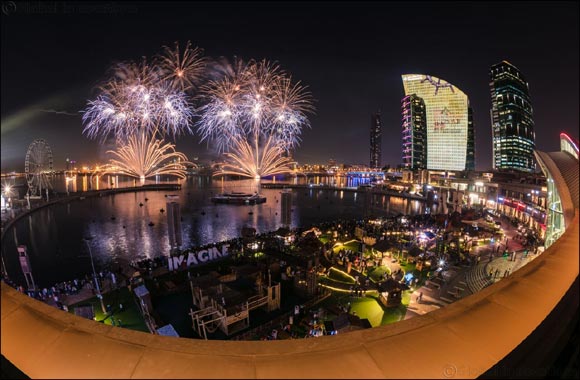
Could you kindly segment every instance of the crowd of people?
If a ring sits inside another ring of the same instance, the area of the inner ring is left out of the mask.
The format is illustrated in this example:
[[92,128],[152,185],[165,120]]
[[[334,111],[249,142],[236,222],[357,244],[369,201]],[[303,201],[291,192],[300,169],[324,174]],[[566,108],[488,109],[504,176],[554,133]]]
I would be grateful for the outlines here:
[[135,269],[146,275],[150,275],[156,268],[163,267],[167,267],[168,263],[168,260],[166,256],[158,256],[152,259],[148,258],[140,260],[135,260],[131,261],[130,265]]
[[[67,297],[79,294],[82,289],[91,289],[95,295],[96,293],[95,284],[89,273],[83,277],[57,283],[51,286],[34,289],[25,289],[25,287],[17,284],[8,277],[3,277],[2,281],[24,294],[43,302],[54,304],[61,309],[68,311],[67,305],[63,303]],[[115,282],[113,274],[107,270],[103,270],[96,274],[100,289],[103,289],[104,280],[108,278],[111,282]]]

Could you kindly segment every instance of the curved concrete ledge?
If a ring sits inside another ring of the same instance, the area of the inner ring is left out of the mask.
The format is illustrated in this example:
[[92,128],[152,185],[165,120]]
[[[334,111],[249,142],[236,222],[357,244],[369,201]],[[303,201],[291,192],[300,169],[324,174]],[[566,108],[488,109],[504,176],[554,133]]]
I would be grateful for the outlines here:
[[31,378],[454,378],[475,378],[493,366],[521,343],[549,314],[578,277],[579,215],[577,210],[572,225],[545,253],[509,277],[471,296],[429,314],[386,326],[329,337],[294,340],[259,342],[207,341],[157,336],[99,324],[64,312],[25,296],[3,283],[1,287],[1,353]]

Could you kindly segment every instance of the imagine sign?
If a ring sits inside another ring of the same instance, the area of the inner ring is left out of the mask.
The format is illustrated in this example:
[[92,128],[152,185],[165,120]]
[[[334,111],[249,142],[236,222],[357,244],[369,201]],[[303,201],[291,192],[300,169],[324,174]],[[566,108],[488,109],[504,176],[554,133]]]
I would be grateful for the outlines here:
[[230,245],[226,244],[221,247],[221,251],[216,247],[210,248],[206,250],[201,250],[197,252],[191,252],[187,254],[184,254],[177,256],[170,257],[168,261],[168,266],[170,271],[182,269],[181,267],[185,264],[186,268],[193,266],[203,265],[204,264],[211,261],[229,256],[229,252],[228,249]]

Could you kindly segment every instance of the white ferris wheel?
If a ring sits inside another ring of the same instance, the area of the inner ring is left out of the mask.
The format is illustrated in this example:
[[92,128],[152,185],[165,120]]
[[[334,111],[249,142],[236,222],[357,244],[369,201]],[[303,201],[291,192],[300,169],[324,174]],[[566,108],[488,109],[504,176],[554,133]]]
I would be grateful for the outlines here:
[[33,196],[42,196],[42,190],[52,188],[50,177],[53,173],[53,157],[51,148],[45,140],[41,139],[37,139],[30,144],[27,151],[25,161],[25,172],[28,185],[28,195]]

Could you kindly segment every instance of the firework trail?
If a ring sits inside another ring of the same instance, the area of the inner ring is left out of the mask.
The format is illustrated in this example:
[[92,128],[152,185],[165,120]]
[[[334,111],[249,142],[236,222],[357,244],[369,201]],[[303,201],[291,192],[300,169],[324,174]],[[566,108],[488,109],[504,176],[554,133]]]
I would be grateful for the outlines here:
[[158,175],[168,175],[175,176],[182,179],[186,178],[186,164],[195,166],[195,164],[189,162],[184,154],[176,151],[174,145],[155,138],[144,133],[140,133],[129,137],[127,142],[119,147],[117,151],[107,151],[115,157],[106,165],[100,168],[100,175],[111,174],[120,174],[140,179],[142,185],[146,178],[152,177]]
[[40,109],[37,111],[45,113],[51,113],[60,115],[75,116],[79,116],[79,114],[77,113],[73,113],[66,111],[62,111],[50,109]]
[[287,173],[291,171],[290,166],[292,162],[290,158],[285,156],[283,149],[278,146],[269,138],[259,152],[254,149],[246,140],[239,140],[234,150],[224,154],[229,159],[226,163],[222,165],[221,170],[216,173],[216,175],[236,175],[251,178],[259,178],[279,174]]
[[203,50],[198,48],[192,48],[189,40],[181,53],[177,42],[173,49],[166,46],[163,49],[163,53],[157,57],[162,76],[162,80],[170,82],[174,90],[188,92],[194,90],[205,72],[207,61],[203,56]]

